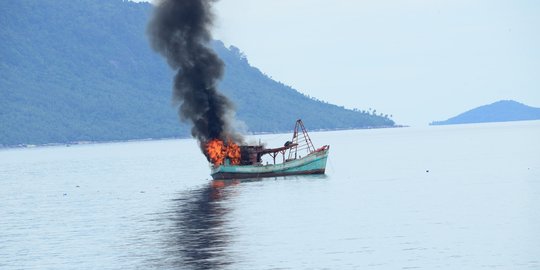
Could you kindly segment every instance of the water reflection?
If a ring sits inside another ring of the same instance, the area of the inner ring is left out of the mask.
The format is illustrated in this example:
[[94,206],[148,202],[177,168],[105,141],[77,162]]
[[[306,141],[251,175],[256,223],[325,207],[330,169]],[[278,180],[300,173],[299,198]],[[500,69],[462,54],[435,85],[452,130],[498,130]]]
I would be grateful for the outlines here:
[[180,194],[179,198],[174,200],[173,208],[167,215],[172,225],[166,235],[165,244],[167,263],[167,268],[182,269],[222,269],[234,263],[234,256],[229,250],[229,243],[233,240],[235,230],[228,225],[228,213],[231,212],[231,206],[226,203],[234,190],[226,187],[237,183],[235,182],[224,182],[217,185],[215,183],[209,184],[200,189],[187,191]]
[[[234,207],[232,201],[238,191],[237,185],[251,182],[301,179],[296,177],[281,177],[277,178],[230,180],[215,180],[201,188],[182,192],[173,200],[169,211],[160,215],[161,224],[164,229],[157,231],[162,234],[161,238],[163,242],[161,256],[151,263],[157,269],[193,269],[197,270],[210,269],[234,269],[242,264],[242,256],[235,252],[235,242],[239,235],[239,229],[233,227],[232,222]],[[318,179],[325,178],[325,176],[314,176],[309,178]]]

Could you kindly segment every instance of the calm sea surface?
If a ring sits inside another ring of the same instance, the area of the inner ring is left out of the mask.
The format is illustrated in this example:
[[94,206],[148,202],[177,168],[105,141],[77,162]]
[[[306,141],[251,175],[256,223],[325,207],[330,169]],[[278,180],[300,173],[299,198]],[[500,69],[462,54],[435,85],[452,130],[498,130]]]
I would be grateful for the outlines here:
[[[310,133],[315,145],[331,144],[326,176],[274,178],[233,183],[220,187],[211,184],[207,162],[193,140],[169,140],[0,150],[0,269],[298,269],[540,269],[540,121],[491,124]],[[291,135],[252,136],[267,142],[270,147],[280,147]]]

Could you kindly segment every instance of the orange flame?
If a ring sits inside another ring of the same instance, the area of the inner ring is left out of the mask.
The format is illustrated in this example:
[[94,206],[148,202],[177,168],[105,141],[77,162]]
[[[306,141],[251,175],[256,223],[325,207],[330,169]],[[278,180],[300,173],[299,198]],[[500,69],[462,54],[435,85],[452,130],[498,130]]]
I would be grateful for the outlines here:
[[216,166],[222,165],[225,161],[225,157],[229,159],[231,165],[236,165],[240,164],[241,156],[240,147],[236,144],[229,140],[226,145],[222,140],[216,139],[211,139],[206,145],[206,152],[211,162]]
[[229,142],[227,150],[227,157],[229,158],[232,165],[236,165],[240,164],[241,158],[241,154],[240,147],[236,144],[232,142]]

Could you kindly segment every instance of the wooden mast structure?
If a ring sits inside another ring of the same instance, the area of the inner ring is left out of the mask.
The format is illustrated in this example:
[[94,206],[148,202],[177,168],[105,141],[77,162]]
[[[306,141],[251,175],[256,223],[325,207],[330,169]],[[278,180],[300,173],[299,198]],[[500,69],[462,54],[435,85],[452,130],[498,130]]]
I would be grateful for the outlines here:
[[298,151],[306,150],[308,154],[309,153],[315,152],[315,148],[301,119],[298,119],[296,122],[292,140],[292,145],[297,144],[289,149],[289,153],[288,160],[297,159],[298,157]]

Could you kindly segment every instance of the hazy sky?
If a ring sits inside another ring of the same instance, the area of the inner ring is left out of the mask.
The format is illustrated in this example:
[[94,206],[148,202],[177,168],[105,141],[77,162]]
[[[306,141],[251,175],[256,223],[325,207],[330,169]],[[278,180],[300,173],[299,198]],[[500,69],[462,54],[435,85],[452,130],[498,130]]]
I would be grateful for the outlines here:
[[540,108],[540,1],[408,0],[332,0],[221,0],[215,5],[216,21],[214,36],[227,44],[239,47],[247,56],[251,64],[275,79],[291,86],[304,93],[345,107],[362,109],[375,108],[379,112],[392,114],[398,124],[425,125],[433,120],[443,120],[466,110],[502,99],[512,99]]

